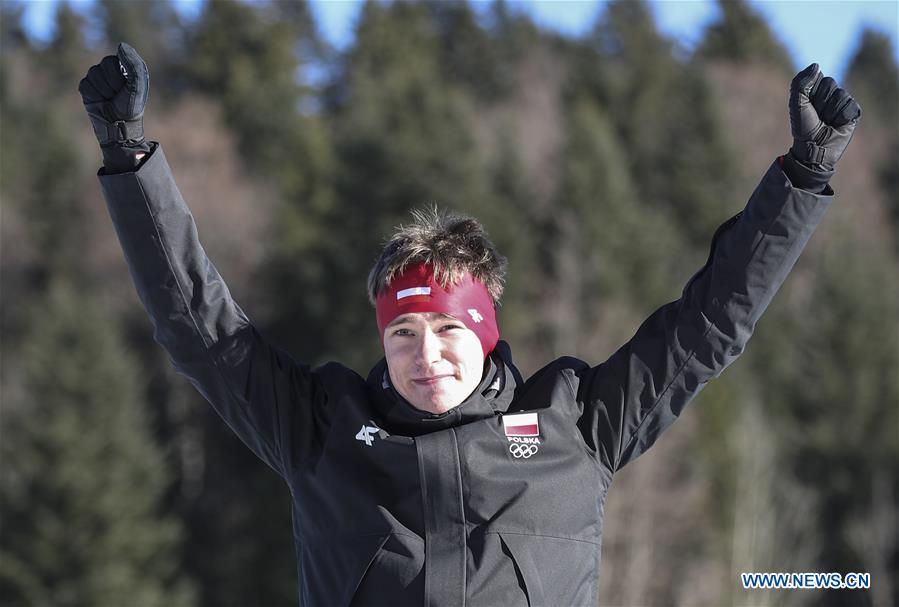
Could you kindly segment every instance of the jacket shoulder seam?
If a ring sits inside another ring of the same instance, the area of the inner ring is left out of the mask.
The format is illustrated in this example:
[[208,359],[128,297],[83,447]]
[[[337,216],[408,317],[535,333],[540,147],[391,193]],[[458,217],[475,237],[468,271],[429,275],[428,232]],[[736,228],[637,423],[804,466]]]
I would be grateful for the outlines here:
[[[640,430],[652,416],[652,414],[658,407],[671,387],[681,376],[688,365],[694,358],[696,353],[694,348],[689,354],[674,374],[671,379],[646,413],[637,427],[632,433],[630,438],[625,446],[618,452],[614,469],[617,470],[623,452],[627,451],[638,438]],[[713,325],[703,313],[703,318],[707,325],[702,335],[704,339],[709,333]]]

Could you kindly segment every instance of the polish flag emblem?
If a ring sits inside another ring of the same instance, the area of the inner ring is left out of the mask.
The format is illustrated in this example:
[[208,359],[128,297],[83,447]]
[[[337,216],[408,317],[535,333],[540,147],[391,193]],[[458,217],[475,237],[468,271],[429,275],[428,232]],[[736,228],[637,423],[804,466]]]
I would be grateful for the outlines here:
[[399,304],[406,304],[418,302],[426,302],[430,300],[431,288],[427,286],[415,287],[401,290],[396,293],[396,299]]
[[537,413],[525,413],[521,414],[513,414],[503,416],[503,421],[504,431],[506,436],[539,436],[539,430],[538,417]]

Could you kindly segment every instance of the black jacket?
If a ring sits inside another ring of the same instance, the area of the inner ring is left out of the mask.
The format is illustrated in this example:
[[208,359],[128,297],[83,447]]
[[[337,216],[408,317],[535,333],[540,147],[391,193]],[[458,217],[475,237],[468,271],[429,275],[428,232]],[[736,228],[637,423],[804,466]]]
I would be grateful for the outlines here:
[[[365,379],[337,362],[310,369],[266,342],[235,302],[199,243],[194,222],[174,182],[162,150],[157,149],[137,172],[99,177],[135,285],[155,327],[155,339],[167,349],[177,370],[190,380],[242,440],[285,479],[293,497],[293,527],[303,605],[596,605],[603,506],[614,472],[647,449],[699,391],[741,353],[757,320],[790,270],[830,202],[832,190],[818,196],[793,188],[776,162],[769,169],[744,210],[717,230],[707,264],[687,283],[681,298],[656,310],[619,351],[597,367],[574,358],[559,358],[524,382],[512,362],[509,346],[502,341],[488,359],[482,384],[462,405],[438,417],[415,410],[391,389],[383,359]],[[533,432],[513,429],[523,422],[539,426]]]

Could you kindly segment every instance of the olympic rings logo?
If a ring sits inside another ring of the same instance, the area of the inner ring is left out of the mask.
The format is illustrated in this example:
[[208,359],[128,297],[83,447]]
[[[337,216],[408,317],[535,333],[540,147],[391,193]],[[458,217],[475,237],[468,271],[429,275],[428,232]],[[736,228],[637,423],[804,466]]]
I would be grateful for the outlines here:
[[526,444],[512,443],[509,447],[510,453],[516,458],[522,458],[526,459],[538,452],[538,446],[533,444]]

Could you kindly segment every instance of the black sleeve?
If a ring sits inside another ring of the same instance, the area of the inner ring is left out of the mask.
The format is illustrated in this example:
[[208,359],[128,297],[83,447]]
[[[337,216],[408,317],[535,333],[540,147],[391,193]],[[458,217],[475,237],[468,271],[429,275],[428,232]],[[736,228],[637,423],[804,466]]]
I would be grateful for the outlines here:
[[577,399],[582,412],[578,428],[606,467],[615,471],[647,450],[708,381],[718,376],[742,352],[758,320],[785,279],[832,200],[832,189],[821,195],[794,188],[776,161],[763,177],[743,211],[721,225],[715,233],[707,263],[687,282],[680,299],[660,307],[641,325],[633,337],[601,365],[583,368],[578,374]]
[[326,422],[327,396],[316,374],[264,340],[232,298],[228,288],[200,244],[194,220],[177,187],[161,147],[157,146],[136,172],[99,175],[101,187],[138,294],[154,326],[154,339],[166,349],[177,372],[186,376],[251,450],[286,479],[290,469],[319,441]]

